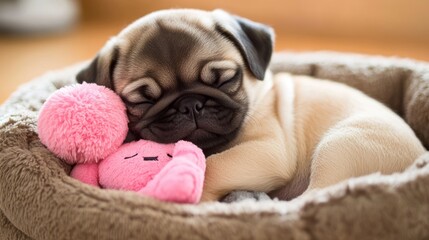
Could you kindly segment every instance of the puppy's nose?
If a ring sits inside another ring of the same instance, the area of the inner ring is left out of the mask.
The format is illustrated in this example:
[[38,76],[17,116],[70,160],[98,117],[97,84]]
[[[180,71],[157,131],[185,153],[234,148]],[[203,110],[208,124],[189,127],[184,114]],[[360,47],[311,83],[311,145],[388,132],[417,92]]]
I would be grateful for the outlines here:
[[205,102],[205,98],[202,96],[190,96],[179,99],[176,105],[176,108],[180,113],[185,114],[194,113],[198,114],[202,114]]

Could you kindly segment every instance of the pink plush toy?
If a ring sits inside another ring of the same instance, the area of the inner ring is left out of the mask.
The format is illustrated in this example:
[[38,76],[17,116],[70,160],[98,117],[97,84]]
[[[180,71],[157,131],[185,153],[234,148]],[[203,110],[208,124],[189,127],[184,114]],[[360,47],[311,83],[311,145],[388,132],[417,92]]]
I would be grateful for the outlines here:
[[55,154],[70,164],[76,164],[72,170],[71,176],[85,183],[106,188],[134,191],[146,196],[151,196],[161,200],[182,203],[195,203],[199,202],[202,192],[205,168],[205,157],[201,150],[190,142],[180,141],[174,144],[160,144],[146,140],[141,140],[121,145],[127,134],[127,122],[126,109],[120,97],[107,88],[93,84],[84,84],[61,88],[48,99],[41,110],[38,121],[38,130],[41,141]]

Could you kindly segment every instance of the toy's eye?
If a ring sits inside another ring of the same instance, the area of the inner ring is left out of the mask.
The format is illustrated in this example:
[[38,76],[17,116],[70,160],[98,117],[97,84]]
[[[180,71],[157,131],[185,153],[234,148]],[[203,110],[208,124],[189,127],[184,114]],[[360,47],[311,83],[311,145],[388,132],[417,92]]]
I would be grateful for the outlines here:
[[167,153],[167,156],[171,158],[172,158],[172,155]]
[[138,153],[135,153],[137,154],[127,157],[123,158],[125,159],[129,159],[134,157],[138,155]]

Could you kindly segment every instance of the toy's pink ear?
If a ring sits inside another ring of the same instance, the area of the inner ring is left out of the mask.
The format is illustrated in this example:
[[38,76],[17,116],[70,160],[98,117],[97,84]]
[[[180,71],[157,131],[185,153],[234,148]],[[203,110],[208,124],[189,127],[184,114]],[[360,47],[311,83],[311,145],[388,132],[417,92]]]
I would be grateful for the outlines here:
[[206,169],[205,168],[205,158],[204,154],[200,148],[193,144],[193,143],[181,140],[176,143],[174,147],[173,156],[174,158],[179,157],[184,157],[188,159],[188,161],[192,161],[202,168]]
[[87,164],[76,164],[73,168],[70,174],[70,176],[81,181],[82,182],[95,186],[99,186],[98,164],[94,163],[89,163]]
[[105,158],[118,148],[123,142],[126,136],[128,130],[127,126],[128,122],[125,106],[119,96],[111,90],[99,85],[85,83],[62,88],[51,95],[45,103],[40,112],[38,122],[38,130],[39,136],[43,144],[51,151],[59,157],[71,164],[78,163],[93,163]]

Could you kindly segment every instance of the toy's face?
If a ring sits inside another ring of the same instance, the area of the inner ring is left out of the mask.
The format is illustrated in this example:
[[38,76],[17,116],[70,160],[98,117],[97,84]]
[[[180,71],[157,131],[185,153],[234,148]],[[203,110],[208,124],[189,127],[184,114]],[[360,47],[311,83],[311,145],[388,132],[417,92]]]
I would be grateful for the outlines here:
[[174,148],[174,144],[160,144],[149,141],[141,140],[139,141],[126,144],[122,145],[116,154],[114,154],[116,157],[121,158],[125,161],[129,161],[158,162],[168,162],[172,157],[172,153]]
[[118,150],[100,163],[99,168],[99,181],[101,186],[108,186],[111,188],[133,190],[137,191],[143,187],[171,160],[174,147],[174,144],[159,144],[154,142],[143,140],[122,145]]

